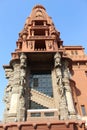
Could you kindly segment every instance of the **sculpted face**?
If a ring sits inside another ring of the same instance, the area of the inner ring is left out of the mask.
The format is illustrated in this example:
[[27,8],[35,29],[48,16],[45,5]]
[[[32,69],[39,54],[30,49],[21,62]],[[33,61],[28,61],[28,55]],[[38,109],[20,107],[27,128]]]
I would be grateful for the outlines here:
[[55,67],[60,66],[61,66],[61,61],[59,57],[58,56],[55,60]]
[[10,76],[10,72],[7,70],[5,70],[5,74],[6,78],[9,78]]

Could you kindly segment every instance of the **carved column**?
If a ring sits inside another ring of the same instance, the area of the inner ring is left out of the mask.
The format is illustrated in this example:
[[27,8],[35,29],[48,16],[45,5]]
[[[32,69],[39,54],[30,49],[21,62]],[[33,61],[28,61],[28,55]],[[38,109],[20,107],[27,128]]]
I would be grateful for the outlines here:
[[5,90],[5,95],[4,100],[6,103],[6,107],[4,117],[4,122],[15,122],[13,121],[17,120],[17,115],[19,106],[18,101],[19,103],[19,97],[20,83],[20,78],[19,80],[20,76],[20,71],[19,60],[15,60],[11,62],[11,67],[10,65],[8,66],[4,66],[5,71],[6,75],[6,77],[8,80],[8,84]]
[[71,118],[75,118],[76,113],[75,110],[73,101],[72,94],[69,82],[69,72],[68,63],[66,60],[64,63],[64,83],[65,91],[67,102],[68,109],[70,117]]
[[9,65],[9,68],[7,67],[8,68],[4,67],[5,71],[5,75],[8,80],[8,84],[5,89],[4,100],[4,101],[6,105],[4,113],[4,122],[7,122],[8,121],[8,117],[10,108],[10,102],[12,93],[12,89],[13,85],[12,87],[13,77],[13,70]]
[[56,82],[58,89],[58,94],[60,95],[59,108],[60,116],[60,120],[63,120],[68,118],[68,112],[66,104],[66,100],[64,87],[63,84],[62,70],[61,59],[61,55],[58,53],[56,53],[54,57],[55,61],[55,68],[56,76],[57,84]]
[[26,90],[26,76],[27,62],[27,58],[25,54],[23,53],[21,53],[20,58],[20,84],[19,97],[20,104],[19,108],[19,112],[18,115],[19,113],[18,119],[19,117],[19,121],[21,121],[25,120],[25,115],[26,109],[25,104],[26,100],[25,102],[26,98],[25,100]]
[[45,30],[45,36],[48,36],[48,30]]
[[31,34],[31,36],[34,36],[34,31],[32,29]]
[[46,21],[44,21],[44,26],[46,26]]
[[[4,114],[4,122],[9,122],[20,121],[24,121],[25,119],[26,109],[26,105],[27,107],[26,103],[28,99],[28,91],[26,83],[26,76],[27,62],[27,58],[25,54],[23,53],[21,53],[20,56],[20,60],[14,60],[11,64],[11,66],[6,66],[4,67],[6,75],[6,77],[8,80],[8,84],[5,90],[5,93],[4,100],[6,104],[6,108]],[[26,98],[27,95],[27,100]]]
[[35,26],[35,21],[33,21],[33,26]]
[[20,70],[19,61],[18,60],[14,60],[11,65],[12,65],[13,71],[13,77],[10,78],[13,78],[12,87],[12,92],[10,102],[9,115],[8,120],[9,118],[9,122],[12,122],[17,121],[17,116],[19,104],[19,94],[20,84],[19,86],[20,82]]

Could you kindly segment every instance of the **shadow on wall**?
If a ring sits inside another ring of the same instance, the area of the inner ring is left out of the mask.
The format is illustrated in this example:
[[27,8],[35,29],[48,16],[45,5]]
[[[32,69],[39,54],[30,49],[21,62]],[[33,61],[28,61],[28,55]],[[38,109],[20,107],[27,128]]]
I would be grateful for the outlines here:
[[70,84],[72,92],[72,95],[73,99],[76,112],[77,113],[78,113],[79,115],[80,111],[78,100],[78,96],[82,95],[81,94],[81,92],[76,86],[76,82],[72,80],[70,80]]

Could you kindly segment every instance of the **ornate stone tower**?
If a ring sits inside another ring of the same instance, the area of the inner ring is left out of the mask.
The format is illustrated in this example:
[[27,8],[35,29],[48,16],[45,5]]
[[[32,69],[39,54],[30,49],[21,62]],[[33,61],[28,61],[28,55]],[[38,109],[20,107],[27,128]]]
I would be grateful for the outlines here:
[[58,119],[61,120],[76,118],[76,114],[75,110],[74,105],[70,83],[71,82],[70,77],[70,73],[72,70],[72,62],[71,58],[67,57],[65,54],[65,49],[63,45],[63,41],[60,38],[60,34],[61,33],[56,30],[51,18],[51,17],[48,16],[44,7],[40,5],[36,5],[32,10],[31,14],[30,15],[27,19],[24,26],[23,30],[19,33],[19,38],[17,42],[16,41],[17,46],[16,50],[12,54],[12,58],[9,64],[10,65],[4,65],[4,69],[6,74],[6,78],[8,79],[8,85],[6,86],[4,99],[6,106],[4,114],[4,122],[24,121],[27,120],[32,119],[36,117],[41,118],[45,118],[53,117]]

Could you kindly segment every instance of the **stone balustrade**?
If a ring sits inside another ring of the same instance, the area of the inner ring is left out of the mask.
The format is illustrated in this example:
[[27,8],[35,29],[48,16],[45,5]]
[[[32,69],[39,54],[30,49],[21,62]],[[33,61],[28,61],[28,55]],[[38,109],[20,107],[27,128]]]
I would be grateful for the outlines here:
[[51,117],[58,118],[58,110],[56,109],[36,109],[38,110],[34,109],[30,109],[32,110],[27,110],[27,120],[33,119],[36,118],[51,118],[49,117],[53,118]]

